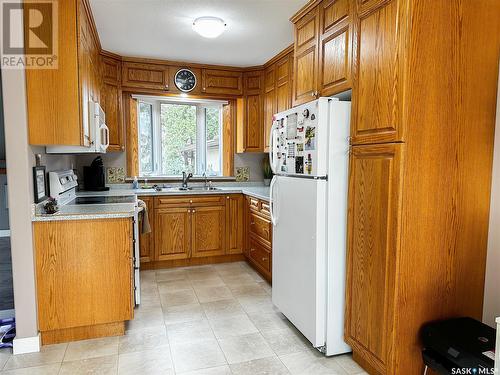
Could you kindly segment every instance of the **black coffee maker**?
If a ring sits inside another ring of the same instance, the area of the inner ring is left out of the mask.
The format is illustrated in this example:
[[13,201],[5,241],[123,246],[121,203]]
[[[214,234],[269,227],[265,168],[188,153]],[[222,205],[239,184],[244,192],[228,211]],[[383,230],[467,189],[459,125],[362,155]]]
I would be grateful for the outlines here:
[[105,186],[105,172],[103,162],[101,156],[97,156],[92,162],[91,165],[83,168],[85,191],[106,191],[110,188]]

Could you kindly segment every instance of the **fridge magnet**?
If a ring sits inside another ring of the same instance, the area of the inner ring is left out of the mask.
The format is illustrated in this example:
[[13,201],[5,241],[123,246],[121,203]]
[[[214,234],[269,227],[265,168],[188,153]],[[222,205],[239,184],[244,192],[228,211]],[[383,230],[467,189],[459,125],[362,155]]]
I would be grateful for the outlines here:
[[287,117],[287,139],[293,139],[296,137],[297,133],[297,114],[292,114],[288,116]]
[[236,174],[235,178],[237,182],[245,182],[249,181],[250,177],[250,174],[249,167],[237,167],[236,170]]
[[302,133],[304,130],[304,126],[299,127],[297,128],[297,132]]
[[33,169],[33,173],[34,195],[34,202],[39,203],[47,199],[48,195],[46,188],[47,187],[46,180],[46,166],[34,166]]
[[295,160],[295,167],[296,173],[301,174],[305,173],[304,172],[304,157],[302,156],[297,156]]
[[309,125],[306,129],[305,136],[306,141],[305,144],[305,150],[315,150],[315,127],[309,127]]
[[306,169],[308,174],[310,175],[312,172],[313,167],[312,162],[312,158],[311,154],[308,154],[307,160],[306,163]]
[[288,143],[288,158],[295,158],[295,144],[293,143]]
[[304,150],[304,144],[302,143],[297,143],[296,146],[296,151],[299,152],[303,152]]

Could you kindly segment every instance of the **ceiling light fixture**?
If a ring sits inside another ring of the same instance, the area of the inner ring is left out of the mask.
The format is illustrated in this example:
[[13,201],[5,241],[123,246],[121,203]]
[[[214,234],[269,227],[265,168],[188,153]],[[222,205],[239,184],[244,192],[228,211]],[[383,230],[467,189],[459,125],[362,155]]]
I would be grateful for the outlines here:
[[208,38],[215,38],[221,35],[225,31],[226,24],[223,20],[217,17],[200,17],[195,19],[192,26],[193,30],[203,37]]

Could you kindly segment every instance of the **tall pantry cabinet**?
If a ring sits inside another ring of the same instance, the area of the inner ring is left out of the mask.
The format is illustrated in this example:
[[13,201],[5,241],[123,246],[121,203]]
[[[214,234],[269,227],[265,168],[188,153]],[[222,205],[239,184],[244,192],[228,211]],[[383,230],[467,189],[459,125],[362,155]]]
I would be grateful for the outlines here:
[[454,0],[352,0],[355,7],[355,28],[353,76],[348,226],[348,249],[346,295],[345,338],[353,350],[354,359],[372,374],[421,374],[423,369],[419,330],[428,321],[467,315],[481,320],[486,253],[500,39],[500,2],[487,0],[466,1]]

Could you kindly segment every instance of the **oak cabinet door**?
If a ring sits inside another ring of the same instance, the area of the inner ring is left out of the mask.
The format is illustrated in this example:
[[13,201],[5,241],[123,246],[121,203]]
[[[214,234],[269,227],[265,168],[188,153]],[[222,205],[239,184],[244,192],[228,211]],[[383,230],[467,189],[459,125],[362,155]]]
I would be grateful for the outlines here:
[[400,51],[403,47],[403,25],[398,25],[398,6],[401,2],[393,0],[368,13],[359,15],[357,35],[357,50],[356,77],[353,89],[352,101],[353,105],[351,133],[353,144],[392,142],[403,140],[402,127],[400,112],[403,78],[403,57]]
[[225,223],[226,219],[225,215],[225,206],[214,206],[212,207],[197,207],[192,210],[192,223],[191,227],[192,237],[192,257],[200,257],[224,255],[225,253],[225,245],[226,241],[225,234]]
[[393,324],[397,254],[399,238],[400,204],[402,172],[403,144],[386,144],[352,147],[350,166],[348,232],[349,240],[347,266],[345,339],[362,358],[379,371],[385,374],[385,365],[390,362],[389,354],[391,350],[391,336]]
[[148,209],[148,215],[149,221],[152,231],[149,233],[142,233],[141,227],[142,225],[142,220],[140,220],[139,225],[139,237],[140,259],[140,263],[146,263],[154,260],[154,219],[153,198],[145,197],[140,198],[145,202]]
[[155,216],[154,231],[156,259],[160,261],[165,260],[185,259],[190,257],[191,239],[191,217],[190,208],[179,208],[155,209]]
[[202,92],[210,94],[218,94],[239,95],[243,95],[243,76],[242,72],[208,69],[203,69],[202,74]]
[[355,3],[348,0],[329,0],[323,2],[320,6],[321,32],[319,58],[319,89],[322,96],[330,96],[346,90],[350,89],[352,85],[351,73],[352,59],[352,53],[353,19],[352,14],[354,11]]
[[315,99],[318,94],[317,90],[318,66],[318,46],[319,24],[319,10],[317,6],[295,24],[295,45],[294,68],[293,95],[293,104],[294,106],[308,102]]
[[124,62],[122,68],[122,86],[126,87],[148,89],[154,90],[169,91],[169,71],[168,66],[157,64],[149,64],[128,62]]
[[226,225],[227,236],[226,254],[240,254],[243,252],[244,242],[244,199],[243,195],[240,194],[236,195],[228,195],[226,198]]
[[292,93],[292,82],[293,60],[293,54],[290,54],[281,60],[276,63],[276,113],[284,111],[291,108],[292,102],[291,91]]
[[262,143],[262,123],[263,119],[262,112],[262,99],[260,94],[255,94],[245,96],[245,132],[246,136],[245,149],[246,152],[261,152],[263,148]]
[[122,93],[120,88],[118,85],[104,82],[101,92],[101,106],[103,107],[106,117],[106,124],[109,129],[109,144],[108,151],[124,151],[123,123],[122,120]]

